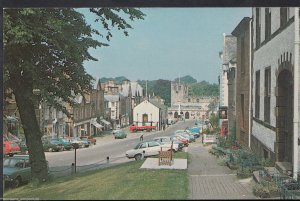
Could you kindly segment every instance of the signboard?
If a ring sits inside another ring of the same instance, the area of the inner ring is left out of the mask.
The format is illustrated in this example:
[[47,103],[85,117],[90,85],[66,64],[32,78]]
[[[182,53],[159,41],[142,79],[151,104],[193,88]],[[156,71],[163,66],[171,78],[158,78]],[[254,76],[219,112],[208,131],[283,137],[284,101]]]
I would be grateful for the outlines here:
[[203,134],[203,143],[216,143],[216,135],[211,135]]

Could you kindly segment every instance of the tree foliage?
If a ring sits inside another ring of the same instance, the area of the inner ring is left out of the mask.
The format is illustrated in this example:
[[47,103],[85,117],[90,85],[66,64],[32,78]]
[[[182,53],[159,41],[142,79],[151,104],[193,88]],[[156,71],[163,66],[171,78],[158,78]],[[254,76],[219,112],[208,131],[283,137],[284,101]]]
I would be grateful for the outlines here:
[[114,78],[109,78],[103,77],[99,80],[101,80],[101,82],[106,82],[110,80],[114,80],[116,84],[122,84],[124,80],[129,80],[125,77],[123,76],[119,76]]
[[[105,30],[101,33],[86,23],[84,15],[70,8],[44,9],[4,9],[4,36],[3,40],[4,46],[4,92],[10,91],[14,94],[22,123],[31,161],[33,177],[43,181],[47,180],[47,173],[46,162],[41,140],[41,135],[35,114],[34,105],[39,97],[50,105],[64,112],[69,115],[62,102],[73,104],[73,99],[76,94],[82,94],[86,93],[91,89],[93,78],[85,70],[83,62],[87,60],[92,60],[97,61],[97,59],[89,54],[88,49],[106,46],[112,35],[111,31],[114,27],[128,35],[128,29],[132,28],[125,20],[118,15],[119,11],[129,17],[129,20],[142,19],[144,15],[141,11],[131,8],[93,8],[89,10],[96,14],[95,21],[100,21]],[[101,36],[105,36],[105,42],[96,41],[92,38],[92,34],[96,34]],[[38,95],[33,92],[38,90]]]
[[[191,76],[189,75],[185,75],[187,76],[180,77],[180,82],[185,82],[183,83],[190,84],[197,83],[197,80]],[[174,81],[178,82],[179,80],[179,78],[176,78]]]
[[201,82],[191,84],[190,86],[189,84],[189,95],[198,96],[218,96],[219,94],[219,86],[216,84],[215,83],[211,84],[209,82],[205,81],[201,81]]

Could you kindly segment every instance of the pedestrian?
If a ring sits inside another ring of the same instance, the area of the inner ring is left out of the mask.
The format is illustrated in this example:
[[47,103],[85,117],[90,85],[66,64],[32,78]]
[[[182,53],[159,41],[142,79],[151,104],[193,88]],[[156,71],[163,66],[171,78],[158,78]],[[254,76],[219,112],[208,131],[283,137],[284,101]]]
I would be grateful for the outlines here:
[[142,133],[142,135],[140,137],[140,141],[143,141],[143,137],[144,133]]

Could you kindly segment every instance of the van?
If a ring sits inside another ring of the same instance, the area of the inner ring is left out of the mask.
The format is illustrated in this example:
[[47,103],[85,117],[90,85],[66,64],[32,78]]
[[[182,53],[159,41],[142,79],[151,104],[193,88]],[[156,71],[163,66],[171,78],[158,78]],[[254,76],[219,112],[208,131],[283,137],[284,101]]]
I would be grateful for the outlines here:
[[17,143],[10,141],[4,141],[3,144],[3,153],[6,155],[13,156],[13,155],[21,152],[19,145]]

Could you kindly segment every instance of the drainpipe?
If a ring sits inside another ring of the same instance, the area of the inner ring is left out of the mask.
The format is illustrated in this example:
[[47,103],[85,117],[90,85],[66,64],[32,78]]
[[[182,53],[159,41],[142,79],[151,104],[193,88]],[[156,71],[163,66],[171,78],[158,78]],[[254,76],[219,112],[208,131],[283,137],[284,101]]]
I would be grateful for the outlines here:
[[295,9],[295,22],[294,20],[295,26],[295,52],[294,73],[294,112],[293,117],[294,115],[293,128],[293,154],[293,178],[297,180],[298,164],[298,140],[299,112],[299,103],[298,105],[299,97],[299,49],[300,45],[299,34],[299,9],[297,6]]
[[248,111],[249,117],[248,122],[249,120],[248,129],[248,146],[251,150],[251,134],[252,136],[251,128],[252,124],[251,126],[252,112],[251,113],[252,109],[252,18],[249,23],[249,37],[250,41],[249,46],[249,107]]

